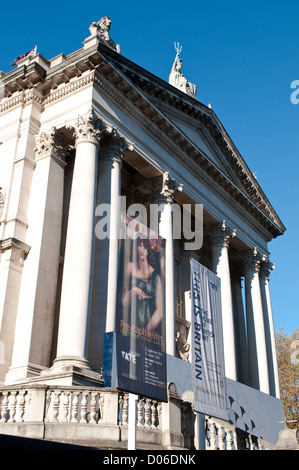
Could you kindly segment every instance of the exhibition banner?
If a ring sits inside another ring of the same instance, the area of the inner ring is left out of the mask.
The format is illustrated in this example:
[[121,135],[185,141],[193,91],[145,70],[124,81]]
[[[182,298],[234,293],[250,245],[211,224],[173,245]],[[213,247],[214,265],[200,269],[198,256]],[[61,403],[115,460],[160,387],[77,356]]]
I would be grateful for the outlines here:
[[165,240],[138,221],[122,213],[121,218],[121,232],[119,242],[118,289],[115,337],[116,345],[117,388],[133,393],[160,400],[167,401],[166,374],[166,343],[165,320]]
[[222,319],[221,296],[221,280],[212,272],[192,258],[190,262],[191,271],[192,331],[191,351],[192,357],[192,380],[194,395],[194,410],[207,415],[224,419],[228,419],[224,360],[223,336]]

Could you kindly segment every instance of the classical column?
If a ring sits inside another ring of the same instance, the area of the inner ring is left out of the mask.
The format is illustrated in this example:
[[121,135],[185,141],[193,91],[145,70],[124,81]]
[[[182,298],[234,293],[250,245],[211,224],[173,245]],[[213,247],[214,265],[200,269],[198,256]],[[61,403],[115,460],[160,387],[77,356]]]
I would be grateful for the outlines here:
[[159,227],[159,235],[166,239],[165,250],[165,303],[166,325],[166,353],[175,357],[176,351],[175,332],[176,328],[175,315],[175,282],[174,259],[173,218],[173,207],[175,192],[182,190],[182,185],[176,183],[174,179],[170,178],[169,173],[165,172],[162,178],[155,179],[155,183],[152,188],[155,192],[155,203],[158,204],[160,216]]
[[275,334],[271,301],[269,285],[269,279],[270,273],[274,268],[274,264],[267,260],[261,263],[260,274],[260,282],[261,294],[264,317],[266,341],[267,352],[269,373],[270,394],[280,399],[280,393],[278,372],[277,355],[276,351]]
[[260,265],[261,259],[256,249],[252,249],[244,258],[245,278],[246,319],[247,327],[248,353],[250,386],[265,393],[269,393],[269,380],[267,354],[265,336],[265,331],[259,275]]
[[[36,138],[35,161],[35,168],[32,183],[28,208],[28,220],[27,241],[31,248],[24,264],[19,294],[15,288],[15,296],[18,301],[18,308],[14,336],[14,341],[11,364],[6,377],[6,384],[32,376],[37,376],[43,368],[48,367],[50,359],[53,326],[59,264],[63,203],[65,155],[68,149],[60,132],[53,128],[50,133],[42,133]],[[13,330],[13,324],[9,326]]]
[[79,116],[73,127],[75,135],[75,143],[76,151],[69,210],[61,296],[57,351],[57,356],[53,364],[54,368],[76,367],[83,369],[88,369],[87,352],[92,271],[93,262],[95,198],[96,193],[98,154],[100,131],[96,129],[93,115],[91,114],[87,117]]
[[212,229],[211,237],[212,257],[212,268],[214,272],[221,280],[222,323],[223,329],[225,368],[226,376],[233,380],[237,380],[236,358],[235,350],[234,318],[233,313],[232,298],[231,285],[230,270],[228,252],[230,238],[235,236],[235,231],[232,231],[226,224],[224,220],[223,223],[215,225]]
[[97,221],[95,229],[96,236],[92,306],[91,328],[90,333],[89,356],[92,367],[97,370],[101,364],[103,341],[103,333],[115,331],[117,287],[118,258],[121,200],[120,195],[122,158],[125,151],[134,148],[124,138],[119,135],[115,129],[111,128],[104,133],[101,143],[101,150],[99,156],[99,178],[97,204],[95,215]]
[[235,335],[236,347],[237,369],[237,373],[239,381],[245,384],[249,385],[248,372],[248,357],[247,340],[245,318],[245,314],[243,302],[242,291],[242,275],[241,271],[239,267],[236,266],[231,269],[231,284],[233,305],[234,317]]

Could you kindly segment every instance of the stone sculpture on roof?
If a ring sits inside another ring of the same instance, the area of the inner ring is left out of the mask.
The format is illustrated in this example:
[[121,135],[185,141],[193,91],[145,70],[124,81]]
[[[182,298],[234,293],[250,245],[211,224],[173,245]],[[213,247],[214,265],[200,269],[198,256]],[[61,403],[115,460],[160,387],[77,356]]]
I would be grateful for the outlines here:
[[102,18],[97,22],[92,22],[89,28],[90,31],[92,36],[97,35],[99,39],[100,39],[105,42],[106,45],[108,45],[119,53],[121,52],[120,45],[116,45],[112,39],[111,38],[109,32],[111,28],[111,21],[110,17],[106,16]]
[[196,97],[196,85],[192,84],[186,79],[181,71],[182,64],[182,60],[179,56],[183,47],[179,47],[179,43],[174,43],[176,52],[176,56],[169,76],[169,83],[182,91],[190,96],[194,98]]

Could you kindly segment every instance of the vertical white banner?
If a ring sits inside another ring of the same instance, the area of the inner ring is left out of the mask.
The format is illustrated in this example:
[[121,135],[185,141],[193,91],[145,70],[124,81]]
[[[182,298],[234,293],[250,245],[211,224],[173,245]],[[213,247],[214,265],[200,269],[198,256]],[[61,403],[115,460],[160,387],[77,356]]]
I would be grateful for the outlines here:
[[190,260],[191,274],[192,330],[192,377],[194,396],[194,410],[200,413],[223,419],[228,419],[225,375],[222,320],[220,284],[220,278],[196,261],[192,259]]

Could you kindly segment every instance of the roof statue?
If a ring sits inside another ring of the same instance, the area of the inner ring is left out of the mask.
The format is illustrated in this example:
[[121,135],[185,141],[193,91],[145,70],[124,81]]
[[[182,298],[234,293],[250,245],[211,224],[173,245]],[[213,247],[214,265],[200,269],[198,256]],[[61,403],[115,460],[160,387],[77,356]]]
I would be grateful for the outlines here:
[[182,60],[179,56],[182,50],[182,46],[179,46],[179,43],[174,43],[175,48],[176,52],[176,56],[169,76],[169,83],[194,98],[196,97],[196,86],[191,83],[186,79],[181,71],[182,64]]
[[111,38],[109,32],[111,28],[111,21],[110,17],[106,16],[102,18],[97,22],[92,22],[89,28],[89,29],[92,36],[97,35],[97,37],[103,41],[113,49],[117,51],[119,53],[121,53],[121,49],[119,44],[116,45],[112,39]]

